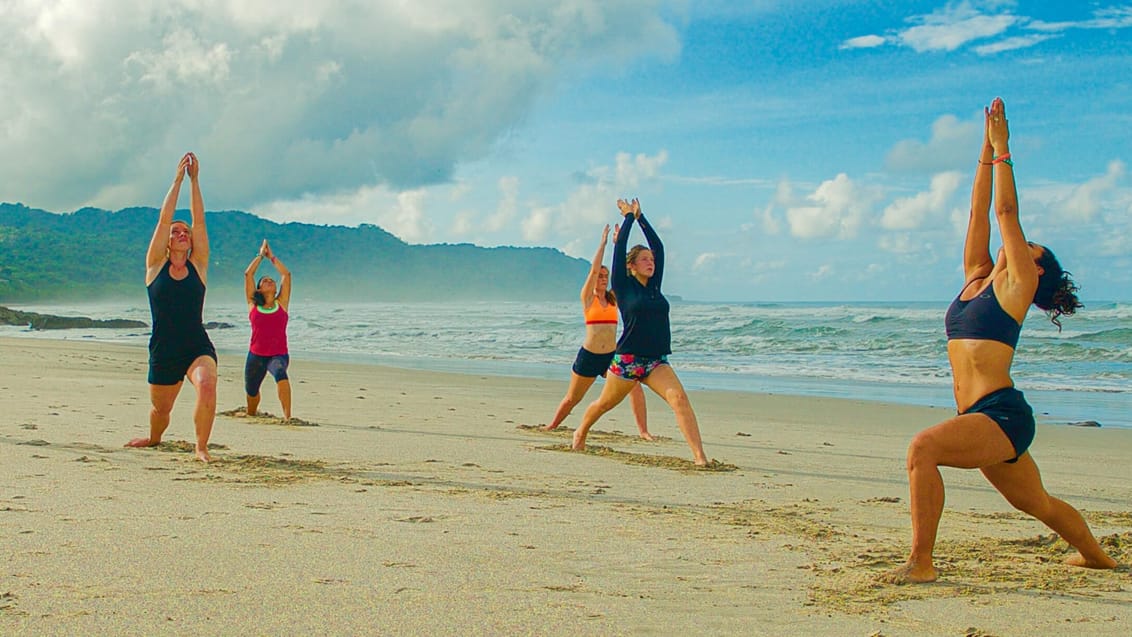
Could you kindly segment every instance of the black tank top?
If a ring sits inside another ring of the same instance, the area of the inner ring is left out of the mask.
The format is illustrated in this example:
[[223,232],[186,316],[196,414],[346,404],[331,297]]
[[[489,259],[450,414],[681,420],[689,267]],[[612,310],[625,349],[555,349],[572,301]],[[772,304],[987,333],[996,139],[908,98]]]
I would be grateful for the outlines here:
[[169,273],[171,262],[167,260],[157,277],[147,286],[152,322],[152,330],[149,346],[151,362],[198,356],[212,349],[212,344],[204,328],[202,316],[206,287],[193,264],[187,261],[188,276],[181,280],[175,280]]

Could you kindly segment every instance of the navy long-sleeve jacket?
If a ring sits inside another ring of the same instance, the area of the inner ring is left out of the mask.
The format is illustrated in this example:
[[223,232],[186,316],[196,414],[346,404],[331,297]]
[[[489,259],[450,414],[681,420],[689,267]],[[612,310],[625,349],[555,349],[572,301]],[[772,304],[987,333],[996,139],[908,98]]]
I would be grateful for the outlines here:
[[660,291],[664,265],[664,253],[663,244],[643,214],[640,218],[640,226],[654,258],[655,270],[647,285],[643,285],[628,272],[626,261],[628,237],[636,216],[630,214],[625,216],[614,247],[613,258],[610,276],[612,289],[616,295],[623,326],[622,334],[618,340],[616,352],[655,358],[671,353],[671,335],[669,319],[670,304]]

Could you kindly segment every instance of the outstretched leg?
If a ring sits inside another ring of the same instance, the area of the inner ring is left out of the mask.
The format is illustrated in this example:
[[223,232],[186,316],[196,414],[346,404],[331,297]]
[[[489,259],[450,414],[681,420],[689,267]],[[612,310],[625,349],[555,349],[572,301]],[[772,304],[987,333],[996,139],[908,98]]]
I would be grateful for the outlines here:
[[933,563],[933,553],[944,502],[944,487],[939,467],[976,468],[1000,464],[1015,456],[1013,446],[1007,437],[993,420],[982,414],[969,414],[955,417],[925,430],[916,435],[909,446],[907,457],[913,538],[911,554],[904,565],[883,575],[881,580],[893,583],[924,583],[937,580],[938,574]]
[[998,464],[983,468],[982,473],[1012,506],[1036,518],[1048,526],[1078,551],[1078,555],[1068,559],[1067,563],[1076,566],[1101,569],[1111,569],[1117,566],[1116,561],[1106,553],[1097,541],[1080,513],[1069,504],[1048,494],[1043,486],[1038,468],[1028,451],[1014,464]]
[[641,438],[650,441],[654,441],[655,439],[648,430],[647,423],[647,410],[645,396],[640,382],[636,383],[629,396],[632,412]]
[[707,458],[703,448],[697,419],[691,405],[686,392],[671,366],[665,364],[655,368],[642,382],[664,399],[673,409],[677,424],[693,454],[695,464],[702,466],[707,465]]
[[195,360],[186,374],[198,393],[194,409],[194,421],[196,437],[196,444],[195,453],[197,458],[204,462],[210,462],[211,458],[207,449],[208,442],[215,418],[217,381],[217,362],[209,356],[203,355]]
[[556,411],[553,419],[544,429],[549,431],[557,428],[566,417],[570,414],[572,410],[583,398],[596,379],[595,377],[584,377],[579,375],[575,372],[571,372],[571,380],[565,396],[560,403]]
[[291,418],[291,387],[289,379],[284,379],[277,382],[277,389],[279,398],[282,408],[284,420],[289,421]]
[[246,415],[251,416],[257,415],[258,411],[258,406],[261,400],[261,396],[258,394],[254,396],[250,395],[246,395]]
[[146,447],[158,445],[161,441],[164,432],[170,423],[170,415],[176,399],[183,384],[183,380],[173,385],[158,385],[150,384],[151,409],[149,415],[150,434],[145,438],[136,438],[129,441],[125,446],[132,447]]
[[601,394],[598,399],[589,405],[584,414],[580,424],[573,434],[572,449],[578,451],[585,449],[585,440],[589,430],[603,414],[614,408],[618,404],[628,395],[637,383],[634,381],[621,378],[611,373],[607,377]]

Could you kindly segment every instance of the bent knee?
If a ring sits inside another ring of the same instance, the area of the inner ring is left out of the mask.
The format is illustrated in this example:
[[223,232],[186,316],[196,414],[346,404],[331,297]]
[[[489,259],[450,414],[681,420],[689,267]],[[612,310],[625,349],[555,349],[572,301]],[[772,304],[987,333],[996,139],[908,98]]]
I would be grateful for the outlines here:
[[666,392],[665,399],[668,404],[675,409],[687,409],[690,405],[690,401],[686,392],[682,389],[675,389]]
[[199,394],[206,395],[215,395],[218,382],[216,373],[205,370],[201,370],[194,374],[192,378],[193,385],[197,390]]
[[914,468],[922,466],[933,466],[937,465],[937,455],[935,451],[935,446],[930,437],[922,433],[915,436],[909,444],[906,457],[906,469],[911,472]]

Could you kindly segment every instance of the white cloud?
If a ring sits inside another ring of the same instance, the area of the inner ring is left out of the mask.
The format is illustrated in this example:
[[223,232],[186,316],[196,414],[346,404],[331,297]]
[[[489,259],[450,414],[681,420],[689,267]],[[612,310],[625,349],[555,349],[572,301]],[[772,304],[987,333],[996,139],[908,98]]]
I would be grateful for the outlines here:
[[906,230],[922,227],[929,218],[941,216],[950,200],[956,191],[962,179],[960,173],[953,171],[938,174],[933,177],[928,190],[909,197],[896,199],[883,211],[880,224],[883,228],[891,230]]
[[823,264],[814,271],[809,274],[810,278],[815,281],[819,281],[833,276],[834,272],[833,267],[828,264]]
[[536,243],[543,242],[549,234],[553,216],[553,210],[545,207],[541,207],[534,210],[523,218],[520,225],[522,238],[529,242]]
[[1080,21],[1072,21],[1050,22],[1035,20],[1027,24],[1027,28],[1045,32],[1058,32],[1076,28],[1085,29],[1119,29],[1132,27],[1132,6],[1123,6],[1121,7],[1108,7],[1095,10],[1092,19]]
[[484,230],[491,232],[498,232],[506,228],[518,213],[518,201],[520,181],[517,177],[507,176],[499,179],[498,186],[500,193],[500,200],[496,212],[488,217],[484,225]]
[[1073,188],[1071,192],[1055,208],[1059,209],[1062,215],[1073,221],[1088,222],[1093,220],[1103,206],[1105,197],[1116,189],[1124,175],[1125,171],[1125,164],[1117,159],[1109,163],[1106,172],[1103,176],[1093,178]]
[[693,271],[700,271],[708,268],[722,256],[713,252],[705,252],[696,257],[693,263]]
[[915,254],[923,251],[923,242],[919,240],[911,234],[906,232],[899,233],[890,233],[882,235],[878,238],[877,243],[878,247],[887,252],[903,255]]
[[881,46],[887,42],[884,37],[876,35],[866,35],[848,39],[841,44],[840,49],[850,49],[873,48]]
[[955,4],[951,4],[930,14],[911,19],[918,25],[906,29],[897,35],[901,42],[918,52],[935,51],[952,51],[974,40],[997,36],[1019,21],[1017,17],[1008,13],[988,15],[972,7],[968,1]]
[[806,196],[804,200],[788,208],[785,214],[792,235],[805,239],[830,237],[853,238],[873,204],[879,200],[879,193],[874,189],[855,183],[846,174],[842,173],[820,184],[814,192]]
[[1008,38],[988,44],[978,46],[973,49],[978,55],[991,55],[1006,51],[1031,47],[1056,36],[1048,35],[1038,35],[1017,36]]
[[930,139],[926,142],[914,139],[903,140],[896,143],[886,158],[886,166],[891,170],[897,172],[935,172],[940,170],[953,169],[966,163],[973,164],[978,148],[977,143],[983,133],[983,115],[981,111],[975,119],[963,121],[950,114],[941,115],[932,123]]
[[147,85],[159,94],[203,84],[223,86],[230,75],[231,52],[225,43],[209,43],[201,41],[196,34],[184,29],[178,29],[165,36],[159,50],[134,51],[125,57],[124,64],[127,73],[134,76],[140,84]]
[[364,222],[374,223],[403,240],[412,243],[426,243],[433,240],[435,226],[426,213],[427,206],[431,193],[423,189],[393,191],[383,186],[366,186],[351,192],[344,192],[331,195],[307,195],[294,200],[281,200],[268,203],[256,208],[254,214],[280,222],[299,222],[326,225],[343,225],[352,226]]
[[56,0],[7,0],[0,5],[0,94],[19,98],[0,101],[5,136],[0,147],[0,200],[19,200],[54,209],[70,209],[90,203],[110,207],[159,204],[180,154],[193,149],[202,159],[202,187],[210,207],[247,208],[266,202],[356,191],[365,186],[384,185],[397,192],[450,181],[457,165],[489,155],[500,137],[521,126],[537,101],[553,89],[564,72],[593,67],[620,69],[646,56],[671,57],[680,49],[676,30],[659,15],[656,0],[628,0],[616,3],[576,0],[567,3],[413,2],[390,0],[295,3],[210,0]]

